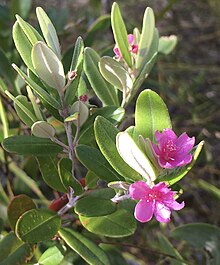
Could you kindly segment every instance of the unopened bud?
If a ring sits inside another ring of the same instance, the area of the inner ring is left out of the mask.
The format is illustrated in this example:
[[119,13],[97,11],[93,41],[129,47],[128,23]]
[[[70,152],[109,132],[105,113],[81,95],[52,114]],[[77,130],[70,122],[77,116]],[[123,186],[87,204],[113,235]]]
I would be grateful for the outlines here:
[[80,96],[79,99],[81,102],[87,102],[88,101],[88,97],[87,94],[84,94]]
[[77,72],[75,71],[69,71],[68,74],[68,79],[71,81],[75,79],[77,75]]

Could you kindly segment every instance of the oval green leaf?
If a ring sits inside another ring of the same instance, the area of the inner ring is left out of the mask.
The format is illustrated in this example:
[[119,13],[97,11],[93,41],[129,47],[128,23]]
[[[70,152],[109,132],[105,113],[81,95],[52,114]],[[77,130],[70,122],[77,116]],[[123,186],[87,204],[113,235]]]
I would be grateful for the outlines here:
[[131,235],[135,232],[137,225],[133,215],[127,211],[123,209],[118,209],[117,211],[109,215],[97,217],[89,217],[79,216],[81,222],[84,227],[89,231],[95,234],[110,237],[123,237]]
[[55,53],[59,59],[61,59],[61,55],[60,46],[57,34],[55,28],[52,23],[51,21],[45,12],[41,7],[37,7],[36,9],[36,13],[40,26],[41,30],[46,41],[48,45]]
[[84,55],[84,46],[83,39],[80,37],[78,37],[76,42],[72,58],[71,66],[70,67],[70,71],[74,71],[78,74],[77,75],[70,85],[67,88],[65,94],[65,102],[68,106],[69,105],[73,104],[80,81],[82,71],[83,67]]
[[63,184],[60,179],[58,172],[57,166],[57,162],[55,158],[50,156],[42,156],[44,157],[38,156],[37,159],[39,166],[43,179],[47,185],[53,189],[53,190],[61,192],[67,192],[67,189]]
[[122,176],[127,180],[134,181],[140,180],[141,176],[125,162],[119,154],[117,150],[116,143],[116,137],[119,131],[109,121],[104,118],[100,116],[98,116],[95,121],[94,128],[96,140],[99,147],[102,153],[105,157],[111,166]]
[[128,36],[126,28],[122,17],[120,11],[118,4],[115,1],[112,6],[111,15],[111,23],[115,41],[119,49],[121,54],[125,61],[128,65],[130,67],[132,66],[131,53],[130,55],[129,49]]
[[32,53],[32,61],[36,72],[41,79],[49,86],[58,90],[62,89],[65,85],[65,76],[63,66],[61,62],[54,52],[45,44],[44,43],[39,41],[33,46]]
[[49,94],[41,87],[36,83],[21,70],[14,64],[13,63],[13,67],[19,74],[30,87],[35,91],[38,96],[44,100],[50,105],[54,108],[56,109],[60,109],[61,107],[60,103],[53,97]]
[[18,239],[14,233],[15,232],[11,232],[5,236],[0,242],[0,250],[1,248],[0,255],[0,265],[25,264],[27,260],[31,259],[34,253],[34,246],[30,244],[27,244]]
[[53,126],[47,122],[43,121],[38,121],[34,123],[31,128],[31,131],[34,136],[44,138],[49,138],[49,139],[53,138],[55,134],[55,130]]
[[22,214],[29,210],[37,208],[36,207],[36,206],[32,199],[26,195],[22,194],[14,197],[10,203],[7,210],[9,223],[13,231],[15,228],[15,226],[17,221]]
[[68,246],[80,255],[87,263],[92,265],[96,264],[103,265],[110,265],[109,261],[104,251],[99,247],[91,241],[82,235],[68,228],[61,228],[59,232],[60,237],[66,242]]
[[34,136],[30,136],[20,135],[18,136],[13,136],[5,139],[2,144],[5,150],[9,152],[24,155],[49,156],[48,155],[52,154],[56,154],[62,152],[62,147],[52,142],[51,140],[43,138],[39,138]]
[[105,105],[110,105],[117,106],[119,105],[116,91],[114,87],[105,81],[98,69],[98,64],[100,60],[100,56],[92,49],[87,47],[84,51],[84,70],[87,77],[94,91],[98,97],[102,102]]
[[60,246],[62,245],[56,245],[49,248],[43,253],[38,261],[38,264],[43,265],[60,265],[62,261],[64,258],[64,249]]
[[186,241],[189,244],[197,248],[204,249],[208,252],[211,257],[212,263],[213,265],[217,265],[220,264],[220,231],[219,227],[210,224],[202,223],[192,223],[194,224],[189,224],[178,227],[171,232],[171,236],[177,239]]
[[140,38],[136,63],[136,68],[138,69],[141,67],[143,60],[145,64],[145,59],[149,51],[153,38],[155,26],[155,21],[154,14],[153,10],[149,7],[147,7],[144,14],[143,21],[142,30]]
[[111,166],[99,150],[95,148],[84,145],[78,145],[76,148],[76,153],[77,157],[82,164],[88,169],[93,172],[96,176],[108,182],[110,182],[116,180],[121,180],[123,179]]
[[66,158],[62,158],[58,163],[58,171],[60,178],[61,181],[64,186],[68,190],[69,186],[70,188],[71,186],[74,191],[74,195],[78,195],[82,194],[84,190],[82,186],[78,180],[73,176],[72,175],[72,162],[70,159]]
[[164,36],[160,37],[159,42],[158,52],[162,54],[167,55],[171,53],[175,48],[177,44],[178,40],[177,36],[173,35],[169,35],[171,36]]
[[85,197],[77,201],[74,211],[79,215],[88,217],[103,216],[110,214],[116,211],[116,204],[114,203],[110,200],[93,197],[88,195],[88,196]]
[[133,83],[133,82],[129,74],[126,70],[121,63],[115,60],[110,57],[106,56],[102,57],[99,63],[99,69],[104,78],[110,83],[117,88],[122,91],[129,91],[132,89]]
[[117,149],[120,155],[127,164],[145,178],[150,186],[151,182],[155,180],[156,178],[155,170],[149,159],[147,157],[139,148],[131,137],[127,132],[121,132],[117,135],[116,139],[116,143]]
[[141,92],[137,100],[135,114],[135,128],[137,133],[141,135],[145,138],[149,138],[152,142],[154,139],[154,137],[156,130],[161,131],[166,128],[170,128],[172,127],[171,122],[169,115],[168,110],[165,104],[159,95],[155,92],[151,90],[148,89]]
[[105,117],[108,120],[114,125],[117,125],[123,118],[125,113],[125,109],[121,107],[107,106],[103,108],[95,109],[95,111],[88,119],[85,123],[80,130],[79,137],[79,141],[77,141],[81,144],[90,144],[90,143],[95,141],[94,130],[94,122],[96,117],[100,115],[101,116]]
[[32,210],[25,212],[19,219],[16,225],[16,235],[23,241],[29,243],[35,243],[50,239],[57,233],[60,228],[61,224],[61,218],[55,213],[51,211],[43,209],[32,209]]

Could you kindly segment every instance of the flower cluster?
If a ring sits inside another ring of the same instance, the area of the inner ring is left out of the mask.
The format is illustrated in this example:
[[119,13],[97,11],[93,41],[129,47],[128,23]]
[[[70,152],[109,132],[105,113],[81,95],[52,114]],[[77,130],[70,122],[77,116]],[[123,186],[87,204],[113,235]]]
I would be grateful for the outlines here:
[[[143,181],[138,181],[130,185],[129,190],[129,194],[131,198],[135,200],[139,200],[135,208],[135,218],[139,221],[144,223],[150,221],[154,215],[156,217],[157,221],[165,223],[170,221],[171,210],[181,210],[185,205],[183,201],[181,204],[175,201],[175,196],[176,192],[171,191],[171,190],[163,181],[151,187]],[[154,154],[157,159],[160,166],[164,169],[171,169],[189,164],[192,160],[192,156],[190,153],[195,143],[195,137],[190,138],[185,132],[179,138],[171,129],[167,128],[161,133],[156,130],[155,137],[157,144],[151,143]]]

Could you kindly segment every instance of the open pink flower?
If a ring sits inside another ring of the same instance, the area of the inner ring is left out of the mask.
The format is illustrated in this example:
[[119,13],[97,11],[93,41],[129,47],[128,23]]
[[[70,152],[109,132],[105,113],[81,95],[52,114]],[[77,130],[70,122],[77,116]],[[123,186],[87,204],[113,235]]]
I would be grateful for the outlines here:
[[[134,43],[134,36],[133,34],[129,34],[128,37],[128,41],[130,45],[130,47],[129,51],[132,53],[137,54],[138,50],[138,45]],[[116,57],[121,60],[122,58],[122,56],[118,47],[117,46],[116,44],[113,50],[115,54]]]
[[147,222],[151,220],[154,213],[157,221],[165,223],[170,221],[171,210],[181,210],[185,205],[183,201],[181,204],[175,201],[174,196],[177,193],[170,190],[164,182],[160,182],[151,188],[143,181],[138,181],[130,185],[129,190],[130,197],[135,200],[139,200],[135,208],[135,218],[139,221],[143,223]]
[[162,168],[171,169],[179,166],[183,166],[190,163],[192,160],[192,155],[188,153],[192,150],[192,149],[195,143],[195,137],[190,138],[186,133],[184,133],[178,137],[176,135],[171,129],[167,128],[168,129],[164,129],[162,133],[156,131],[155,136],[158,145],[152,144],[153,149],[155,153],[158,158],[159,163]]

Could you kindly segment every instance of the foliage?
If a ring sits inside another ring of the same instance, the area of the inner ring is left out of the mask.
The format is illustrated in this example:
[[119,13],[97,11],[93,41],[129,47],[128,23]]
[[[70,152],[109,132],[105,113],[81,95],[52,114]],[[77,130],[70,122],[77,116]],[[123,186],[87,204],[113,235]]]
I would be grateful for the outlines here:
[[[189,163],[170,169],[163,168],[158,162],[158,158],[152,147],[155,142],[155,133],[172,127],[168,108],[159,94],[149,89],[140,92],[141,87],[148,77],[158,57],[170,54],[178,41],[175,36],[160,36],[155,26],[155,18],[153,10],[148,6],[145,10],[142,29],[133,28],[134,44],[129,41],[126,27],[118,4],[114,3],[111,11],[111,26],[118,51],[114,56],[100,56],[92,47],[85,47],[84,43],[92,45],[92,37],[96,34],[100,24],[105,28],[110,20],[109,16],[101,17],[88,32],[86,39],[78,37],[72,50],[72,60],[68,63],[62,54],[56,30],[49,17],[40,6],[35,10],[42,34],[25,20],[27,14],[16,15],[16,21],[13,27],[13,38],[16,48],[24,64],[17,60],[12,69],[4,51],[0,51],[1,63],[0,68],[2,76],[1,88],[0,116],[2,123],[3,132],[1,161],[6,165],[7,170],[16,175],[31,189],[28,195],[20,194],[11,199],[13,192],[9,178],[7,179],[8,195],[0,184],[0,205],[4,212],[7,206],[7,216],[0,226],[1,235],[0,248],[5,250],[0,256],[0,264],[39,264],[71,264],[76,261],[80,264],[119,264],[127,263],[126,255],[122,256],[116,249],[106,247],[103,243],[111,243],[110,238],[121,238],[133,235],[137,229],[137,217],[133,215],[135,205],[140,198],[131,195],[131,188],[139,181],[145,181],[152,192],[148,194],[153,197],[153,185],[164,182],[165,187],[170,190],[173,206],[182,189],[176,185],[189,171],[195,164],[203,145],[203,141],[189,151],[192,158]],[[219,242],[217,228],[213,226],[207,227],[202,224],[176,228],[170,235],[176,238],[187,241],[190,245],[192,237],[194,247],[202,248],[211,253],[211,261],[217,265],[219,260],[218,254]],[[187,264],[187,255],[180,254],[164,235],[157,245],[162,249],[161,255],[166,256],[172,264]],[[135,108],[135,126],[124,128],[128,106],[132,103],[137,96]],[[36,176],[36,172],[31,171],[31,179],[22,168],[18,169],[15,164],[24,161],[24,156],[29,166],[40,171],[41,181]],[[6,111],[4,102],[9,99],[14,102],[14,111],[12,116]],[[18,122],[15,112],[21,121],[24,132],[13,130],[12,124]],[[188,234],[204,229],[202,240],[198,241]],[[157,212],[159,203],[154,200],[151,204]],[[170,214],[169,209],[167,218],[158,219],[168,221]],[[7,233],[5,229],[9,225],[12,231]],[[209,233],[216,234],[214,238],[208,236]],[[161,209],[161,215],[167,215]],[[50,203],[51,196],[55,200]]]

